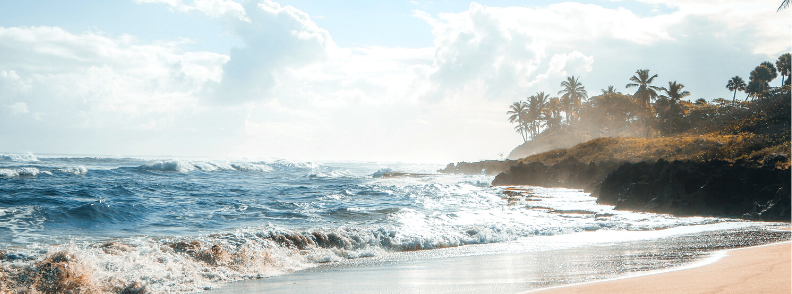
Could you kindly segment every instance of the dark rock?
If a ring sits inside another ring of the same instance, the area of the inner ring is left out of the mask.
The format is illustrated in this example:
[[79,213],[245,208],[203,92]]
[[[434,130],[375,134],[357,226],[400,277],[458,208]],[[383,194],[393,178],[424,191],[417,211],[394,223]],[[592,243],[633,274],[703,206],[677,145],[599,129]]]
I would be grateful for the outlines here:
[[550,187],[581,188],[592,193],[600,204],[615,205],[615,209],[672,214],[678,216],[708,216],[738,218],[754,220],[790,222],[790,211],[792,207],[792,191],[790,187],[792,180],[789,169],[775,169],[776,163],[786,159],[784,155],[765,158],[761,165],[732,163],[716,160],[705,162],[669,162],[661,159],[653,163],[644,162],[626,163],[611,161],[583,163],[572,157],[554,165],[546,165],[540,162],[520,163],[497,175],[491,184],[496,186],[515,185],[528,185]]
[[551,187],[580,188],[591,191],[613,170],[619,166],[619,162],[607,161],[597,164],[593,162],[587,163],[582,163],[572,156],[559,163],[554,165],[546,165],[540,162],[521,163],[510,167],[508,171],[498,174],[494,179],[492,184],[496,186],[511,185],[527,185]]
[[770,167],[753,167],[733,164],[723,161],[695,162],[670,162],[659,160],[654,163],[624,163],[606,177],[598,187],[593,195],[598,197],[597,203],[615,205],[615,209],[672,214],[678,216],[709,216],[739,218],[757,220],[790,222],[791,177],[789,168],[783,170]]
[[502,161],[492,160],[483,161],[470,163],[466,162],[460,162],[456,164],[450,163],[443,169],[437,171],[443,173],[468,174],[478,174],[485,173],[489,175],[495,175],[506,170],[511,166],[516,164],[517,161],[508,160]]

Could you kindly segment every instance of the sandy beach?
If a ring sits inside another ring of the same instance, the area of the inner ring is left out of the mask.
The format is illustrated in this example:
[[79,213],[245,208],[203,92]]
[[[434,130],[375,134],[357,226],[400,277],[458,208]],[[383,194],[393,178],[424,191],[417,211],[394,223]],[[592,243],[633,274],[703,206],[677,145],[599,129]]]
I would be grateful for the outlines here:
[[[772,245],[709,253],[694,248],[716,247],[757,238],[761,232],[743,233],[736,231],[730,233],[706,232],[678,234],[691,228],[679,228],[659,231],[626,232],[610,234],[594,233],[528,238],[518,243],[488,244],[400,253],[379,258],[356,260],[263,279],[235,282],[210,291],[214,293],[259,293],[265,289],[269,293],[321,292],[326,293],[611,293],[746,293],[744,289],[758,289],[762,293],[789,293],[790,269],[790,244],[787,238],[779,239]],[[565,247],[567,242],[586,243],[586,246],[573,246],[561,249],[500,253],[506,248]],[[657,290],[652,287],[670,286],[678,287]],[[712,289],[725,289],[726,292],[711,292]],[[593,240],[610,240],[596,244]],[[495,254],[480,254],[488,251]],[[695,256],[706,257],[699,260]],[[592,286],[601,288],[590,290]],[[751,246],[749,242],[742,245]]]
[[688,269],[666,272],[658,274],[558,287],[527,292],[532,294],[571,293],[716,293],[792,293],[790,262],[790,242],[777,244],[729,250],[724,257],[709,265]]

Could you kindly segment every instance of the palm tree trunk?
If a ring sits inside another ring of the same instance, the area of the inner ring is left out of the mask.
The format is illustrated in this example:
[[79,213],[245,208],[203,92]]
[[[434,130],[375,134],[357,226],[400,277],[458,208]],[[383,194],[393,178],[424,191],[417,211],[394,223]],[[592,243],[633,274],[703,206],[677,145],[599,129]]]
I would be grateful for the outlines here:
[[736,89],[734,92],[733,101],[733,106],[735,104],[736,96]]

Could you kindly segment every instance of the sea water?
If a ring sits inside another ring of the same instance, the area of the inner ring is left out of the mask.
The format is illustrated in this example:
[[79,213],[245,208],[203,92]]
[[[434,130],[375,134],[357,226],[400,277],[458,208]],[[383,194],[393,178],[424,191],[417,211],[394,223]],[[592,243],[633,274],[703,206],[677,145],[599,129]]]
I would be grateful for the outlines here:
[[284,275],[316,267],[372,260],[397,260],[406,257],[428,260],[438,256],[413,252],[440,252],[447,257],[565,249],[600,240],[660,239],[668,236],[624,233],[668,231],[681,236],[687,230],[753,230],[781,224],[746,222],[728,219],[698,217],[678,218],[667,215],[613,210],[612,206],[598,205],[595,198],[581,190],[553,188],[528,187],[505,194],[507,187],[491,187],[493,176],[440,174],[435,171],[445,165],[362,162],[304,162],[270,159],[148,158],[136,157],[0,154],[0,276],[6,283],[55,254],[64,252],[82,271],[82,275],[102,290],[136,284],[151,292],[192,292],[216,288],[233,281]]

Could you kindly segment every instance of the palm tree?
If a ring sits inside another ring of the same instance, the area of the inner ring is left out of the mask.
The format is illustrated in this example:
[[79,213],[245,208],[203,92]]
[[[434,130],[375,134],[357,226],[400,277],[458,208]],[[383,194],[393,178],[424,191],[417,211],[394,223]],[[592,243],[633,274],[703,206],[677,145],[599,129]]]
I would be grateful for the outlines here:
[[570,118],[572,115],[573,111],[572,109],[572,105],[569,98],[562,97],[560,100],[561,107],[564,113],[565,120],[568,125],[571,122]]
[[561,85],[564,88],[557,94],[562,95],[562,99],[565,99],[568,106],[568,110],[575,116],[571,116],[570,113],[567,113],[567,121],[572,117],[576,116],[580,108],[581,104],[584,99],[588,98],[587,93],[583,85],[579,81],[579,77],[569,76],[567,80],[562,82]]
[[680,84],[675,81],[669,83],[669,88],[661,88],[667,95],[661,95],[661,97],[668,99],[675,102],[679,102],[681,99],[690,95],[689,91],[680,91],[684,88],[684,84]]
[[773,80],[778,76],[778,72],[776,68],[773,63],[772,63],[768,61],[764,61],[766,62],[762,62],[760,65],[767,67],[770,71],[771,74],[769,79],[768,82],[772,81]]
[[690,95],[689,91],[683,91],[684,85],[674,81],[672,82],[668,82],[668,88],[661,88],[661,90],[665,92],[665,95],[660,95],[655,107],[657,112],[657,117],[661,132],[665,134],[669,134],[676,131],[680,121],[684,116],[685,111],[682,104],[680,103],[681,99]]
[[506,114],[510,114],[509,122],[513,123],[517,122],[515,129],[521,136],[526,143],[528,139],[527,136],[526,120],[528,116],[527,111],[527,104],[524,102],[515,102],[510,106],[510,110]]
[[777,12],[788,7],[790,2],[789,0],[783,0],[782,3],[777,10]]
[[790,76],[790,60],[791,56],[790,53],[786,53],[782,55],[781,55],[776,62],[776,66],[778,70],[782,77],[782,86],[784,85],[785,79],[784,77],[789,76]]
[[609,85],[607,89],[602,89],[602,94],[613,94],[617,93],[614,86],[613,85]]
[[555,97],[554,98],[550,98],[546,104],[545,110],[543,116],[546,122],[548,129],[557,128],[561,126],[561,111],[563,110],[562,105],[559,98]]
[[738,76],[735,76],[728,81],[726,88],[734,92],[733,100],[733,104],[735,103],[736,97],[736,92],[739,91],[744,91],[746,86],[746,84],[742,78]]
[[656,74],[650,77],[648,68],[642,70],[637,70],[635,75],[629,79],[634,83],[630,83],[626,85],[626,88],[638,87],[638,90],[633,94],[633,98],[639,101],[648,109],[651,101],[657,98],[657,92],[662,88],[650,85],[654,79],[658,77]]
[[769,83],[776,75],[774,66],[772,69],[767,66],[770,62],[764,62],[756,67],[750,74],[749,82],[746,88],[746,92],[749,94],[746,98],[750,97],[758,97],[762,95],[769,87]]
[[549,95],[547,95],[543,92],[538,92],[536,95],[530,96],[527,105],[528,121],[530,126],[529,129],[532,137],[536,136],[539,132],[539,131],[543,117],[542,115],[545,111],[544,112]]

